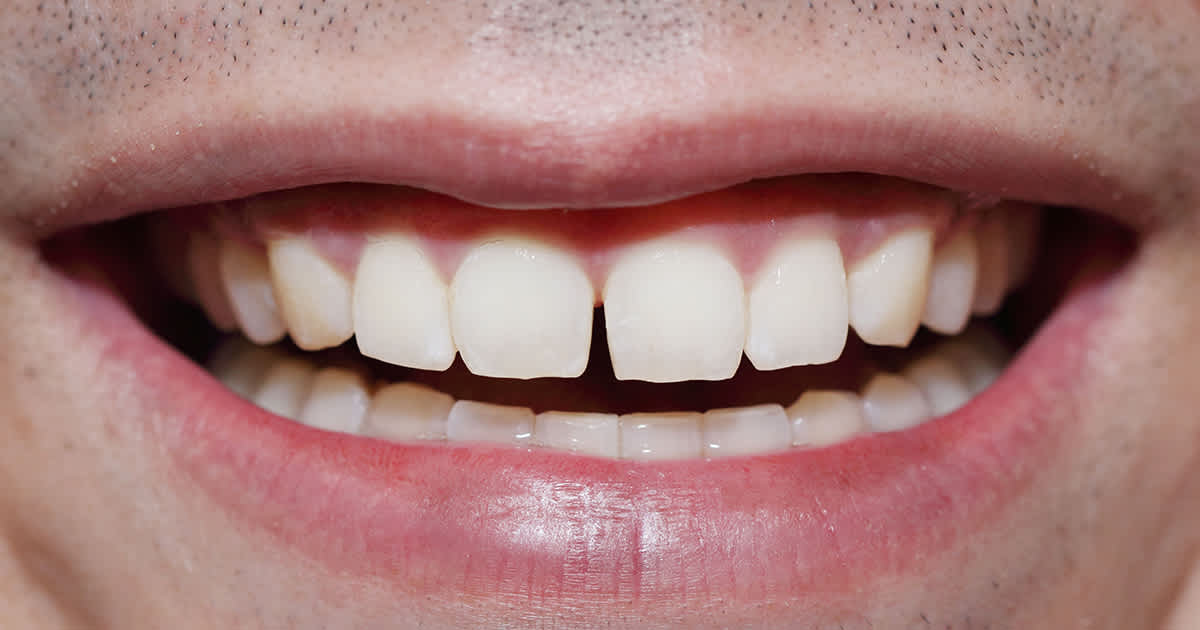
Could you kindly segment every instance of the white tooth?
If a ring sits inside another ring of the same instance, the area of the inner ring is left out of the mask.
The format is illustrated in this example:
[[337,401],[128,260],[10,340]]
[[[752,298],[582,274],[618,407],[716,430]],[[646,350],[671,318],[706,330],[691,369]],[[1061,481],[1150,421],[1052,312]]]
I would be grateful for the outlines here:
[[622,255],[610,271],[604,291],[604,303],[607,337],[615,376],[619,379],[664,382],[691,380],[721,380],[731,377],[739,365],[746,335],[745,296],[740,273],[718,249],[708,245],[665,239],[636,248]]
[[846,391],[822,390],[811,390],[806,392],[785,411],[792,425],[792,443],[796,446],[822,447],[841,442],[861,433],[866,429],[866,421],[863,414],[862,402],[857,394]]
[[445,370],[453,363],[456,349],[451,337],[447,290],[436,269],[415,241],[403,235],[391,235],[370,241],[364,249],[356,272],[353,302],[354,332],[361,354],[393,364],[428,370]]
[[381,388],[374,397],[361,433],[365,435],[396,441],[421,440],[440,440],[446,438],[446,422],[454,402],[451,396],[416,383],[397,383]]
[[879,373],[866,386],[861,395],[865,419],[869,428],[875,432],[896,431],[906,429],[922,423],[931,417],[932,412],[920,389],[910,381],[897,375],[886,373]]
[[687,412],[670,412],[666,413],[637,413],[620,416],[621,457],[626,459],[641,460],[690,459],[700,457],[702,453],[701,430],[702,414]]
[[928,402],[934,416],[940,416],[956,410],[967,402],[971,395],[967,383],[959,369],[950,360],[934,355],[914,361],[902,374],[920,389]]
[[268,245],[268,255],[276,297],[289,332],[296,345],[304,350],[316,350],[336,346],[347,340],[353,333],[350,284],[341,272],[323,258],[307,240],[301,237],[289,237],[270,241]]
[[989,334],[976,329],[971,329],[962,337],[943,344],[935,353],[951,361],[961,373],[971,394],[977,394],[992,384],[1002,372],[1008,359],[1008,354],[1001,343]]
[[210,362],[210,370],[219,381],[243,398],[249,398],[258,388],[266,372],[273,363],[281,357],[275,352],[252,345],[239,338],[222,346],[214,355]]
[[1028,279],[1033,267],[1040,243],[1040,212],[1035,208],[1022,208],[1014,209],[1009,218],[1009,222],[1007,234],[1009,242],[1009,291],[1021,287]]
[[501,239],[482,244],[469,253],[459,267],[450,288],[450,317],[454,340],[468,369],[478,375],[508,378],[575,377],[583,373],[587,363],[590,345],[595,294],[590,282],[580,266],[572,257],[550,246],[523,239]]
[[618,416],[614,414],[590,413],[577,413],[550,411],[536,415],[534,439],[537,443],[552,448],[567,450],[583,454],[615,458],[619,456],[620,442]]
[[846,277],[841,251],[835,239],[817,237],[786,242],[776,249],[765,263],[748,295],[748,318],[745,354],[758,370],[769,370],[798,365],[820,364],[835,361],[842,353],[848,333],[848,303]]
[[786,449],[791,445],[791,430],[787,415],[782,406],[773,404],[711,410],[703,414],[702,429],[703,456],[713,458],[774,452]]
[[222,284],[219,265],[219,246],[217,240],[206,233],[194,233],[190,239],[188,245],[188,264],[190,271],[191,284],[200,303],[211,323],[219,329],[228,332],[236,329],[237,325],[231,305]]
[[363,378],[354,372],[346,369],[333,367],[320,370],[315,376],[310,388],[310,394],[297,418],[301,423],[328,431],[347,433],[356,433],[362,424],[371,400]]
[[982,218],[980,223],[976,228],[976,238],[979,250],[979,274],[973,306],[973,312],[982,315],[990,315],[996,312],[1001,305],[1009,284],[1009,253],[1010,245],[1005,216],[999,212],[992,212]]
[[277,415],[296,420],[310,391],[310,386],[316,371],[314,367],[305,361],[297,359],[281,359],[268,370],[253,398],[256,405]]
[[525,444],[531,439],[535,417],[531,409],[524,407],[501,405],[464,400],[460,400],[454,404],[448,415],[446,430],[448,440]]
[[930,329],[943,334],[958,334],[964,329],[970,317],[973,304],[978,273],[978,251],[973,232],[964,229],[948,241],[936,252],[933,260],[928,297],[924,308],[923,323]]
[[225,291],[237,321],[247,338],[259,344],[273,343],[280,340],[286,333],[274,296],[266,254],[231,239],[222,239],[220,246],[219,268]]
[[927,228],[913,228],[892,236],[873,252],[855,264],[848,274],[849,310],[850,324],[865,342],[876,345],[905,346],[910,342],[920,323],[922,311],[927,297],[933,238],[932,231]]

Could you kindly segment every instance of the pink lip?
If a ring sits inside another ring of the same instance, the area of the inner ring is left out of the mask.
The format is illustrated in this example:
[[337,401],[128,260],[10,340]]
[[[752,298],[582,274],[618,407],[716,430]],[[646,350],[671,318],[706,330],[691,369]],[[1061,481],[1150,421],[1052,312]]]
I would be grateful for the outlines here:
[[1054,392],[1072,390],[1096,331],[1112,308],[1112,277],[1080,283],[995,385],[958,412],[908,431],[862,438],[831,448],[752,458],[651,464],[598,460],[560,453],[474,446],[402,445],[318,431],[269,414],[243,401],[148,332],[115,296],[62,279],[65,310],[108,340],[107,368],[140,376],[139,395],[162,412],[129,419],[144,423],[153,443],[165,447],[181,470],[176,491],[189,496],[199,491],[227,510],[233,520],[270,534],[283,548],[303,553],[336,574],[381,578],[400,594],[482,598],[599,596],[624,598],[646,607],[695,595],[727,600],[847,597],[892,576],[921,572],[925,563],[996,520],[1037,480],[1039,471],[1069,444],[1077,420],[1055,406]]
[[142,211],[239,198],[263,192],[315,184],[351,181],[417,186],[476,203],[501,207],[591,207],[646,204],[717,189],[754,178],[807,173],[862,172],[901,177],[961,191],[1043,204],[1071,205],[1121,213],[1127,223],[1143,225],[1153,220],[1144,213],[1149,192],[1112,174],[1127,172],[1103,157],[1066,149],[1065,139],[1033,137],[1002,125],[965,116],[942,116],[928,120],[903,119],[884,111],[862,110],[836,112],[802,107],[734,115],[715,112],[700,123],[667,123],[646,119],[589,131],[552,123],[530,128],[510,121],[464,120],[428,111],[381,117],[349,108],[272,122],[235,118],[219,126],[178,125],[184,131],[147,150],[148,130],[97,148],[88,167],[79,171],[66,212],[58,208],[61,198],[14,204],[18,207],[56,206],[56,212],[36,215],[44,234]]

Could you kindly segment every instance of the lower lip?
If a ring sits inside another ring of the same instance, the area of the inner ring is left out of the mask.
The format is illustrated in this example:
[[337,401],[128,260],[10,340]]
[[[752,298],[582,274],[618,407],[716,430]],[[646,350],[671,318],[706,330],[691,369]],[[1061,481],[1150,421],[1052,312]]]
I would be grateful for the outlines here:
[[1033,483],[1042,465],[1068,444],[1078,417],[1065,422],[1054,406],[1053,392],[1072,391],[1094,331],[1112,305],[1111,277],[1079,284],[993,386],[956,413],[904,432],[867,436],[830,448],[727,460],[654,463],[600,460],[553,452],[484,446],[399,445],[361,437],[322,432],[264,412],[231,393],[200,368],[150,333],[119,298],[86,282],[63,280],[74,303],[65,308],[108,341],[105,361],[110,368],[140,376],[139,395],[160,412],[137,418],[183,471],[177,491],[189,495],[199,488],[233,517],[341,575],[374,576],[411,595],[525,596],[624,595],[637,599],[723,594],[730,598],[769,593],[798,593],[851,594],[886,576],[920,571],[917,562],[956,546],[996,519]]

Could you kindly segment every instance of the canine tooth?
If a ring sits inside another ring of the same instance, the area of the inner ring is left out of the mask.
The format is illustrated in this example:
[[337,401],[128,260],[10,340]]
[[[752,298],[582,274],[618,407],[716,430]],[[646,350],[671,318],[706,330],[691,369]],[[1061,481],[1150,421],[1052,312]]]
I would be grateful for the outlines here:
[[758,370],[770,370],[798,365],[819,364],[835,361],[842,353],[848,333],[848,301],[845,269],[840,249],[836,241],[830,238],[809,238],[786,242],[774,251],[762,268],[748,295],[748,316],[745,354]]
[[450,320],[454,340],[468,369],[478,375],[509,378],[576,377],[583,373],[587,363],[591,339],[594,291],[585,273],[572,257],[553,247],[524,239],[500,239],[479,245],[464,258],[450,287]]
[[903,375],[920,389],[929,405],[934,416],[940,416],[956,410],[970,400],[971,394],[962,373],[950,360],[932,355],[914,362],[903,371]]
[[866,423],[863,413],[862,401],[857,394],[847,391],[825,390],[809,390],[785,410],[792,427],[792,444],[796,446],[822,447],[841,442],[861,433],[866,429]]
[[932,255],[933,232],[927,228],[914,228],[894,235],[852,267],[847,278],[850,323],[865,342],[876,345],[905,346],[910,342],[920,323],[922,311],[926,301]]
[[536,415],[534,438],[535,442],[548,447],[572,451],[583,454],[616,458],[620,451],[620,440],[618,416],[614,414],[590,413],[577,413],[550,411]]
[[699,457],[702,453],[701,430],[702,414],[687,412],[669,412],[665,413],[639,413],[623,415],[619,418],[621,444],[621,457],[626,459],[641,460],[689,459]]
[[342,368],[331,367],[320,370],[315,376],[312,383],[309,396],[300,413],[298,419],[303,424],[329,431],[348,433],[356,433],[362,424],[371,400],[363,378],[353,371]]
[[746,335],[745,296],[740,273],[720,251],[708,245],[666,239],[643,245],[623,254],[611,270],[604,289],[604,303],[607,337],[615,376],[619,379],[664,382],[691,380],[721,380],[731,377],[739,365]]
[[418,440],[445,440],[447,419],[455,401],[451,396],[416,383],[397,383],[381,388],[374,396],[361,432],[365,435],[397,441]]
[[992,212],[983,217],[976,229],[977,240],[979,251],[979,275],[972,311],[981,315],[990,315],[996,312],[1001,305],[1009,284],[1009,256],[1010,244],[1005,216],[999,212]]
[[214,355],[210,362],[210,370],[217,379],[241,397],[248,398],[255,392],[270,366],[279,358],[276,352],[255,346],[239,338],[222,346]]
[[964,329],[970,317],[973,304],[978,273],[978,250],[973,233],[968,230],[963,230],[948,241],[934,254],[928,296],[924,308],[923,323],[930,329],[943,334],[957,334]]
[[880,373],[873,378],[864,389],[861,396],[863,403],[864,416],[870,429],[877,432],[896,431],[909,428],[928,420],[931,416],[932,412],[920,389],[908,379],[890,373]]
[[779,404],[765,404],[756,406],[710,410],[702,415],[702,443],[704,456],[712,458],[773,452],[783,450],[791,445],[791,430],[787,415]]
[[192,235],[188,243],[188,264],[192,286],[199,302],[210,322],[220,330],[227,332],[237,329],[237,323],[228,297],[222,284],[219,263],[219,248],[217,240],[208,234],[200,232]]
[[454,404],[448,415],[446,431],[448,440],[524,444],[529,441],[533,430],[535,416],[530,408],[525,407],[501,405],[465,400],[460,400]]
[[315,368],[304,360],[286,358],[278,361],[268,370],[253,398],[256,405],[277,415],[296,420],[310,391],[311,384],[316,372]]
[[280,340],[286,333],[274,296],[266,254],[231,239],[222,239],[219,254],[219,267],[222,281],[236,320],[247,338],[258,344],[269,344]]
[[350,284],[340,271],[322,257],[306,239],[299,237],[287,237],[268,242],[268,255],[275,292],[284,320],[295,344],[305,350],[316,350],[336,346],[347,340],[353,333]]
[[353,325],[357,344],[362,354],[393,364],[428,370],[445,370],[453,363],[456,349],[451,336],[447,289],[435,268],[415,241],[402,235],[390,235],[370,241],[364,249],[355,276],[353,302]]

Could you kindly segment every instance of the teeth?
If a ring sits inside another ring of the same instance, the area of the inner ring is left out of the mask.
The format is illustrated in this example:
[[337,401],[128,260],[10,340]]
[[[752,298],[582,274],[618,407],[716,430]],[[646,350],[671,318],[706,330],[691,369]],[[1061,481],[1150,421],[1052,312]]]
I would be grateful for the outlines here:
[[712,410],[703,414],[702,429],[703,456],[712,458],[773,452],[788,448],[792,441],[791,430],[787,414],[781,406],[776,404],[767,404],[758,406]]
[[310,386],[316,371],[308,362],[295,359],[281,359],[268,370],[253,398],[256,405],[277,415],[296,420],[310,391]]
[[461,400],[454,404],[448,415],[446,431],[448,440],[465,441],[474,441],[517,444],[525,444],[530,440],[535,417],[530,408]]
[[504,239],[482,244],[467,255],[459,267],[450,289],[450,316],[454,339],[468,369],[478,375],[509,378],[576,377],[583,373],[587,363],[591,338],[594,291],[586,275],[575,260],[554,248],[526,240]]
[[614,372],[617,379],[662,382],[690,380],[721,380],[731,377],[739,365],[746,335],[745,296],[740,273],[722,253],[710,246],[665,239],[630,250],[621,256],[611,270],[604,291],[605,322]]
[[1008,238],[1010,246],[1008,276],[1010,290],[1022,286],[1028,278],[1032,270],[1039,247],[1041,225],[1039,212],[1033,208],[1018,208],[1009,216],[1008,231]]
[[1008,354],[1000,342],[990,335],[977,329],[967,330],[963,337],[947,342],[939,349],[938,354],[950,360],[958,369],[962,375],[971,394],[975,395],[987,388],[998,378],[1008,358]]
[[933,417],[947,414],[958,409],[970,399],[971,393],[963,376],[950,360],[935,355],[918,360],[905,369],[903,375],[921,390],[930,407]]
[[356,433],[362,424],[370,401],[370,396],[362,377],[352,371],[341,368],[327,368],[318,372],[312,382],[309,396],[297,419],[304,424],[329,431],[348,433]]
[[409,383],[398,383],[381,388],[375,395],[363,427],[363,434],[396,441],[445,439],[447,419],[455,400],[450,396],[419,384]]
[[534,439],[537,443],[544,446],[590,455],[617,458],[620,453],[620,440],[618,416],[613,414],[556,412],[551,411],[536,415]]
[[670,413],[637,413],[620,416],[621,457],[628,459],[643,460],[691,459],[699,457],[702,453],[700,426],[702,419],[702,413],[672,412]]
[[268,242],[268,255],[276,296],[289,331],[295,344],[305,350],[316,350],[336,346],[347,340],[353,333],[350,284],[342,274],[319,254],[305,238],[289,237]]
[[920,389],[907,379],[893,374],[882,373],[875,376],[864,389],[862,395],[864,415],[869,427],[875,432],[897,431],[909,428],[928,420],[931,416],[932,412]]
[[869,344],[879,345],[905,346],[910,342],[919,325],[927,294],[932,253],[932,231],[926,228],[916,228],[894,235],[873,252],[854,265],[847,278],[850,322],[860,337]]
[[197,298],[211,323],[219,329],[226,332],[235,330],[237,325],[232,308],[221,281],[221,271],[219,265],[219,247],[216,239],[205,233],[200,232],[193,235],[188,244],[188,263],[191,283]]
[[223,239],[220,245],[219,268],[224,287],[237,322],[247,338],[258,344],[269,344],[280,340],[286,333],[274,296],[266,254],[246,246],[232,239]]
[[864,431],[866,427],[861,398],[856,394],[844,391],[811,390],[806,392],[786,410],[787,416],[792,425],[792,444],[798,446],[821,447],[844,441]]
[[1008,287],[1009,259],[1010,246],[1005,216],[999,212],[993,212],[984,216],[976,230],[979,253],[979,275],[973,307],[973,312],[980,315],[992,315],[999,308]]
[[226,386],[243,398],[249,398],[257,390],[267,371],[279,357],[275,352],[252,345],[240,339],[235,340],[221,347],[210,361],[210,371]]
[[799,365],[819,364],[835,361],[843,352],[848,330],[848,304],[846,276],[840,249],[836,241],[830,238],[810,238],[783,243],[768,259],[748,295],[748,329],[745,348],[746,355],[758,370],[770,370]]
[[456,349],[451,337],[447,289],[432,264],[413,240],[402,236],[386,236],[372,241],[365,247],[356,272],[353,301],[353,317],[356,342],[362,354],[393,364],[428,370],[445,370],[453,363]]
[[933,262],[928,296],[924,308],[923,323],[930,329],[940,333],[952,335],[962,331],[970,318],[978,272],[978,250],[974,235],[970,231],[964,230],[944,244],[936,253]]

